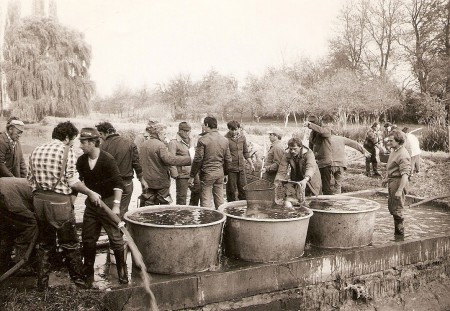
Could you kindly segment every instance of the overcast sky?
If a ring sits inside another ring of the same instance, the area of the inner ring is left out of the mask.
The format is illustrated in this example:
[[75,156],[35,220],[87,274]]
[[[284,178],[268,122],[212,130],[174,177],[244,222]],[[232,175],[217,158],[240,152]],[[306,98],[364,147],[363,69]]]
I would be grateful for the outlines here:
[[[64,0],[57,0],[58,16],[61,23],[85,33],[86,40],[92,47],[91,79],[95,81],[99,95],[108,95],[119,83],[134,89],[144,85],[153,86],[157,83],[166,83],[180,73],[189,74],[193,80],[198,80],[212,68],[223,74],[231,74],[241,81],[250,73],[260,75],[268,66],[278,66],[284,62],[291,63],[303,56],[315,59],[326,54],[328,41],[334,33],[337,15],[345,0],[273,0],[269,1],[255,0]],[[32,0],[22,0],[22,16],[30,14],[29,5]]]

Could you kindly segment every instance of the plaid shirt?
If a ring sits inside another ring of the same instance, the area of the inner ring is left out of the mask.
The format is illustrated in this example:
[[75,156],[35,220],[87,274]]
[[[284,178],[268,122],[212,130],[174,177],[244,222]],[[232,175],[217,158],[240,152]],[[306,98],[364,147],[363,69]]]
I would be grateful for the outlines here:
[[[28,175],[28,180],[30,181],[33,191],[38,190],[51,190],[57,182],[61,174],[65,144],[59,140],[55,139],[50,142],[37,147],[33,151],[30,156],[30,171]],[[76,169],[76,157],[73,149],[71,146],[68,153],[68,159],[65,172],[57,186],[55,187],[54,192],[64,194],[71,194],[72,192],[70,185],[79,180],[79,175]]]

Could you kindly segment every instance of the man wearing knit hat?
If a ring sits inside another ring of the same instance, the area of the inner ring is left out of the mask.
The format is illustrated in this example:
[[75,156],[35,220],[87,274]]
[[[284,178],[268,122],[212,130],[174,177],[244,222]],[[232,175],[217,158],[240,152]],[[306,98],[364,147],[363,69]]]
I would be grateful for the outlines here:
[[24,131],[24,123],[15,117],[11,117],[7,122],[6,127],[6,132],[0,134],[0,177],[20,177],[25,178],[27,175],[27,168],[25,164],[19,139]]
[[152,205],[167,204],[171,203],[172,200],[170,196],[170,175],[169,170],[171,166],[191,166],[191,157],[188,155],[182,155],[178,156],[171,154],[165,142],[166,136],[166,126],[156,121],[155,123],[149,124],[146,129],[149,134],[149,139],[142,144],[140,150],[140,155],[144,178],[148,185],[148,189],[142,194],[141,206]]
[[[193,142],[190,134],[191,132],[191,126],[186,122],[180,122],[178,128],[176,138],[170,141],[168,147],[171,153],[176,156],[195,156],[192,154]],[[187,199],[187,191],[189,187],[188,182],[191,165],[186,166],[172,166],[170,169],[170,176],[176,180],[176,205],[186,205]],[[194,183],[197,187],[192,187],[191,189],[189,205],[198,205],[199,199],[199,193],[198,188],[199,183],[198,174]]]

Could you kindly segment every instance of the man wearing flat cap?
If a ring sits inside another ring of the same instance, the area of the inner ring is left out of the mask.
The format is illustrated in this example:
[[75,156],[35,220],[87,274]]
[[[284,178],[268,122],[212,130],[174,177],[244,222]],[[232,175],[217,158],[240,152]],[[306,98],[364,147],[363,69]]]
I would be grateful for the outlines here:
[[24,130],[24,123],[15,117],[11,117],[7,122],[6,127],[6,132],[0,134],[0,177],[18,177],[25,178],[27,175],[27,168],[23,156],[21,146],[19,140]]
[[169,150],[165,142],[166,136],[166,126],[158,122],[147,125],[146,129],[149,134],[149,139],[142,144],[140,150],[140,155],[144,178],[148,185],[148,189],[143,193],[141,201],[141,206],[152,205],[169,204],[172,200],[170,196],[170,173],[169,171],[171,166],[191,166],[191,157],[188,155],[173,155]]
[[278,171],[280,164],[285,152],[285,149],[281,143],[282,133],[281,129],[277,127],[273,127],[266,131],[269,136],[269,138],[271,145],[267,153],[267,154],[262,172],[264,173],[263,178],[273,183],[275,181],[275,177]]
[[[191,132],[191,126],[186,122],[181,122],[178,127],[178,131],[175,139],[171,140],[168,145],[169,151],[176,156],[188,156],[193,157],[192,151],[193,147],[193,141],[190,134]],[[176,180],[176,205],[186,205],[187,201],[187,193],[189,188],[188,181],[191,169],[191,165],[182,165],[178,166],[172,166],[170,169],[170,176]],[[194,183],[194,187],[191,187],[190,200],[189,205],[198,205],[199,199],[199,180],[197,175]]]
[[[113,156],[107,152],[99,148],[100,144],[100,134],[96,128],[87,127],[80,130],[80,147],[83,153],[77,160],[76,167],[80,174],[80,178],[88,188],[96,192],[101,196],[104,203],[111,209],[113,213],[119,216],[122,196],[124,185],[119,168]],[[85,202],[86,207],[83,215],[82,236],[84,263],[84,269],[86,285],[91,288],[94,280],[94,268],[96,253],[96,244],[100,236],[102,226],[107,233],[110,247],[113,251],[116,262],[119,283],[124,284],[128,283],[128,275],[125,254],[125,242],[117,225],[109,216],[104,209],[94,204],[87,198]]]

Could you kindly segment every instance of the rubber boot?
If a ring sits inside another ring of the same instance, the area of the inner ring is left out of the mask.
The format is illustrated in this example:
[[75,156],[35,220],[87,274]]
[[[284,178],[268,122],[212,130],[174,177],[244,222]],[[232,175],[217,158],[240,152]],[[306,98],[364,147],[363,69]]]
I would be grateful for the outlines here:
[[86,284],[84,275],[83,270],[83,266],[79,249],[63,249],[63,255],[65,258],[65,264],[68,271],[71,279],[78,287],[83,288],[89,288]]
[[378,164],[376,163],[372,163],[373,172],[373,176],[381,176],[380,173],[379,173],[377,168]]
[[404,236],[404,229],[403,220],[399,219],[394,219],[395,231],[395,235]]
[[37,287],[38,291],[44,291],[48,288],[49,282],[50,265],[49,260],[49,255],[50,251],[39,247],[38,254],[39,261],[38,264]]
[[4,274],[7,271],[11,268],[14,264],[11,258],[11,256],[13,248],[13,243],[8,242],[5,238],[5,240],[2,239],[0,242],[0,275]]
[[121,284],[128,284],[129,280],[128,279],[128,272],[126,262],[125,251],[123,250],[114,250],[114,255],[116,259],[116,264],[119,282]]
[[36,276],[37,266],[36,258],[32,257],[33,253],[31,253],[29,257],[25,259],[29,245],[18,244],[15,251],[16,253],[16,257],[15,259],[16,263],[23,259],[24,259],[25,263],[15,274],[17,276]]
[[96,253],[96,246],[95,244],[93,245],[83,245],[83,249],[84,265],[83,271],[85,282],[87,288],[91,288],[93,287],[94,277],[94,268]]
[[368,161],[366,161],[366,176],[371,176],[371,171],[370,162]]

